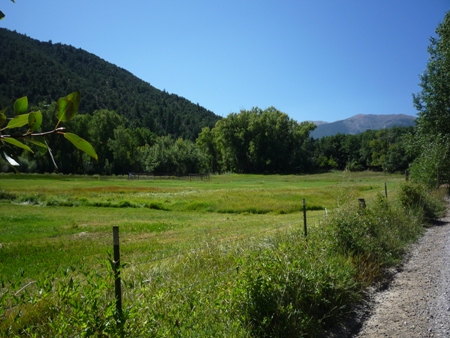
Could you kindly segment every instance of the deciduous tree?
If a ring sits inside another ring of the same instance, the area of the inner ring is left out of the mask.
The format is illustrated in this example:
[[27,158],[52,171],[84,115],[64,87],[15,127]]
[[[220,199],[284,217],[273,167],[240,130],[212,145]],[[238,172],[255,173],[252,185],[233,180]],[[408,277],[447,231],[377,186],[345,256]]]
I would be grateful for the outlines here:
[[428,50],[430,57],[425,71],[421,77],[420,85],[422,88],[421,92],[413,96],[415,106],[418,110],[417,129],[417,136],[413,143],[419,155],[411,169],[411,177],[421,180],[431,185],[437,184],[438,171],[442,171],[447,172],[450,165],[450,68],[450,11],[445,15],[444,22],[440,23],[436,31],[438,37],[432,37]]

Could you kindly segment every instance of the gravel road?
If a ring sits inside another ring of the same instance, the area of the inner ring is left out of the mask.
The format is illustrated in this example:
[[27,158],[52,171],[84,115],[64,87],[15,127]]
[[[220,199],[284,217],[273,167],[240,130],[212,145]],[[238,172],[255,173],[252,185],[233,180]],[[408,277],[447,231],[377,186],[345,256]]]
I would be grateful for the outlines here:
[[450,215],[447,211],[447,216],[443,218],[433,226],[427,229],[425,235],[412,247],[409,255],[401,269],[395,274],[388,288],[373,295],[370,308],[359,332],[350,336],[356,338],[405,337],[411,338],[420,337],[450,337]]

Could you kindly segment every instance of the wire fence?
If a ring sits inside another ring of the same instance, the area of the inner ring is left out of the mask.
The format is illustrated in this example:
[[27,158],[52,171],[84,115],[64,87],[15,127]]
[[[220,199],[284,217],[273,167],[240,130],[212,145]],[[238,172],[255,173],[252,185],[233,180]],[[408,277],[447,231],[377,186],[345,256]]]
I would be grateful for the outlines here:
[[171,180],[169,179],[188,180],[190,181],[194,180],[210,180],[210,173],[203,174],[199,173],[190,173],[182,175],[175,173],[165,173],[143,172],[129,172],[128,175],[128,179],[133,180],[141,180],[145,179],[150,180]]
[[[215,265],[209,266],[210,270],[196,274],[191,272],[201,268],[196,260],[197,257],[208,257],[209,253],[228,252],[230,256],[238,258],[244,247],[254,252],[266,248],[271,245],[270,241],[278,234],[288,234],[294,231],[303,233],[304,239],[308,238],[308,230],[318,226],[328,218],[328,210],[316,211],[312,214],[307,210],[306,200],[304,198],[302,212],[297,221],[280,222],[261,229],[244,232],[229,233],[226,229],[220,227],[214,228],[214,238],[197,235],[186,240],[192,245],[187,248],[170,247],[166,249],[157,250],[137,257],[122,255],[121,249],[125,248],[133,239],[131,235],[125,231],[119,237],[119,227],[114,226],[112,234],[103,230],[96,233],[81,232],[73,235],[105,248],[110,253],[115,285],[111,285],[111,297],[114,293],[117,315],[122,317],[124,294],[128,295],[131,288],[135,289],[144,285],[153,285],[154,287],[170,285],[173,292],[181,295],[187,292],[192,292],[197,288],[202,287],[212,291],[218,283],[222,283],[228,278],[237,278],[240,272],[238,263],[225,266]],[[163,278],[158,278],[158,273],[169,271],[176,264],[185,264],[182,268],[182,273],[172,275],[166,272]],[[37,282],[35,281],[28,281],[15,294],[19,294],[24,290]],[[104,254],[96,254],[94,258],[99,262],[104,261]],[[55,262],[55,271],[62,268]],[[138,282],[130,282],[131,278]],[[101,268],[98,273],[103,274]],[[137,274],[143,278],[136,278]],[[198,238],[203,241],[198,243]],[[87,241],[86,245],[91,245]],[[193,266],[188,265],[193,262]],[[51,269],[53,265],[47,268]]]
[[[213,251],[220,251],[227,247],[229,248],[238,247],[238,244],[246,243],[247,244],[252,243],[254,248],[263,246],[264,241],[271,238],[278,233],[287,233],[300,230],[303,224],[303,232],[305,239],[308,237],[308,226],[312,226],[316,227],[328,217],[328,212],[326,209],[321,213],[315,213],[315,215],[307,215],[306,199],[303,199],[303,220],[279,224],[259,231],[246,234],[236,234],[232,236],[228,236],[220,237],[209,242],[204,246],[199,246],[184,250],[178,250],[169,253],[165,250],[157,251],[153,253],[151,258],[144,261],[134,262],[127,262],[122,267],[120,252],[119,227],[113,226],[113,247],[114,255],[113,262],[114,266],[116,310],[118,314],[122,314],[122,290],[121,273],[124,274],[129,271],[133,274],[148,274],[151,269],[157,269],[163,266],[170,266],[188,256],[193,256],[198,257],[206,253]],[[174,280],[166,279],[165,284],[172,283],[177,292],[183,292],[194,288],[200,285],[212,283],[225,276],[229,277],[231,273],[239,273],[239,266],[235,265],[222,270],[220,267],[214,267],[210,272],[208,277],[204,277],[197,280],[194,274],[194,280],[187,284],[184,278]],[[147,279],[143,279],[141,283],[150,283],[154,281],[149,277]],[[185,270],[191,270],[187,266]]]

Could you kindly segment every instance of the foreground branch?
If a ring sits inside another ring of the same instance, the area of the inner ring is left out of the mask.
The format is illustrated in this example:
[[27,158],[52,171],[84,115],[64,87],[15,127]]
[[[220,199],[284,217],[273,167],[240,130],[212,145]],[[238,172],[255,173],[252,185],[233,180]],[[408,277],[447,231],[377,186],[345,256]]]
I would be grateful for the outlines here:
[[14,139],[21,138],[40,137],[49,135],[63,132],[66,128],[64,127],[60,127],[50,131],[38,133],[28,133],[21,135],[1,135],[0,133],[0,139],[9,138],[16,138]]

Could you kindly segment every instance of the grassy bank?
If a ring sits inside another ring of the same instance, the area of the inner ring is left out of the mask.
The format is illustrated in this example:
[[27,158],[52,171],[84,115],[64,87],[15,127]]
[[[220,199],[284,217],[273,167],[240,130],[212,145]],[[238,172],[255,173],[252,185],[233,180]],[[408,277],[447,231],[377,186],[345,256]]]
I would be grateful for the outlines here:
[[[422,228],[421,199],[413,208],[397,201],[406,191],[400,188],[402,176],[368,173],[332,173],[312,176],[258,176],[228,175],[212,177],[211,181],[129,181],[120,179],[16,176],[2,176],[0,211],[1,223],[0,234],[1,286],[0,331],[3,335],[88,336],[206,337],[219,336],[249,337],[253,336],[282,337],[314,336],[345,318],[365,287],[381,276],[383,269],[399,262],[405,246],[419,236]],[[120,319],[115,312],[114,283],[108,259],[112,246],[111,225],[120,225],[124,313]],[[303,236],[302,198],[308,204],[308,239]],[[366,198],[368,208],[363,211],[358,207],[357,198]],[[148,208],[147,203],[159,203],[165,208]],[[383,198],[385,181],[389,192],[389,199]]]

